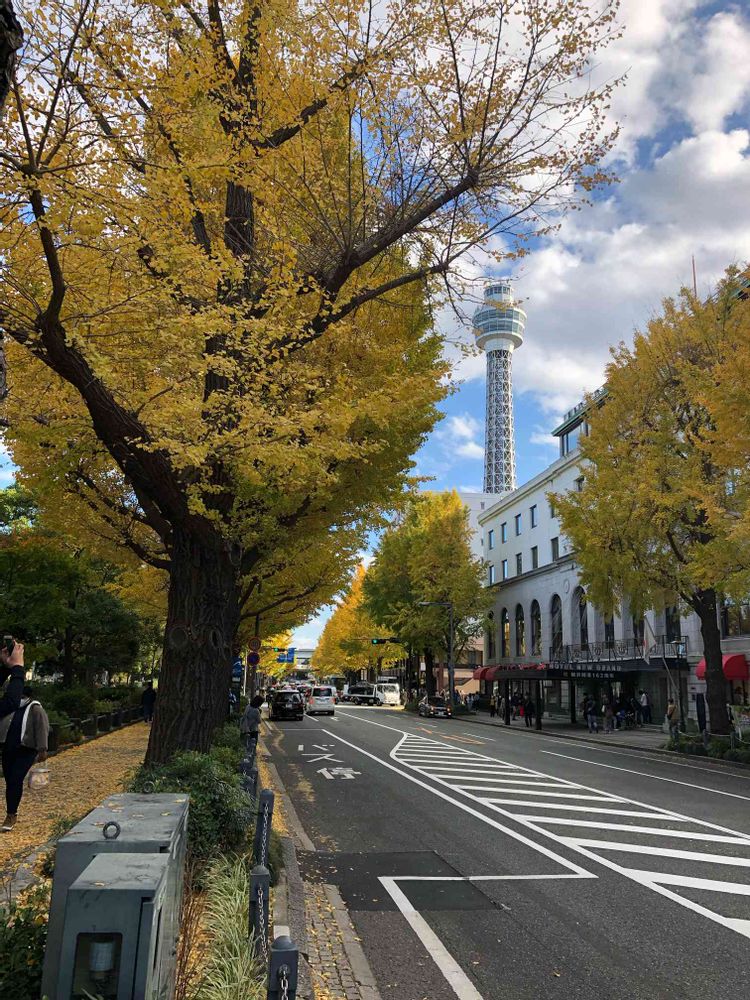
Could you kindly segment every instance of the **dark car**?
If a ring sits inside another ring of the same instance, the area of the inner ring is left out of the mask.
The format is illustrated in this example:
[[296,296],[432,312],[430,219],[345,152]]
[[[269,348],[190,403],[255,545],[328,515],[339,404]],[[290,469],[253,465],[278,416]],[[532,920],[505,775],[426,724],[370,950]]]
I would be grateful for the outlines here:
[[429,696],[422,699],[419,704],[417,713],[421,716],[451,718],[452,716],[451,708],[444,698],[437,696]]
[[269,718],[273,720],[286,719],[291,719],[301,721],[304,716],[304,704],[301,695],[295,691],[291,690],[282,690],[274,692],[269,707]]

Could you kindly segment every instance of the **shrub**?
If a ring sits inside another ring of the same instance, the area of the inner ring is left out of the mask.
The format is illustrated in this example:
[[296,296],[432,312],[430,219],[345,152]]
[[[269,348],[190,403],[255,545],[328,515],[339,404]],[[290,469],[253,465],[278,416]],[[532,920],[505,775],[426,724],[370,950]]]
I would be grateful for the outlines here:
[[420,703],[416,700],[412,700],[406,702],[404,706],[404,710],[415,713],[418,711],[418,705]]
[[470,714],[470,710],[465,704],[461,703],[455,703],[453,707],[453,715],[466,715]]
[[238,761],[242,759],[244,747],[238,724],[237,722],[227,722],[213,733],[212,746],[228,748],[236,752],[238,756]]
[[0,996],[5,1000],[27,1000],[40,995],[42,966],[47,933],[47,917],[51,884],[44,882],[33,887],[7,906],[0,909]]
[[96,693],[82,686],[67,688],[49,684],[44,686],[38,685],[38,698],[48,712],[52,710],[65,714],[71,719],[79,719],[94,714],[96,709]]
[[203,754],[191,751],[179,754],[163,765],[139,768],[131,782],[130,790],[134,792],[184,792],[190,795],[188,842],[191,858],[200,864],[221,853],[230,853],[246,845],[252,819],[252,803],[248,795],[241,789],[239,775],[234,767],[228,766],[224,754]]
[[724,759],[735,762],[750,764],[750,748],[745,749],[741,748],[736,748],[725,751]]

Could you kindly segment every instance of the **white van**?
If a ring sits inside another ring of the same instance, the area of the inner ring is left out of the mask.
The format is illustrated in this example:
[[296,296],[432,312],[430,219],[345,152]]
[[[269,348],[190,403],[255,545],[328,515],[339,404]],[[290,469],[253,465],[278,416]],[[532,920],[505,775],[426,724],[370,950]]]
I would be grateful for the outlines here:
[[396,682],[390,681],[385,682],[377,682],[375,685],[376,695],[381,704],[389,706],[396,706],[400,705],[400,693],[399,686]]

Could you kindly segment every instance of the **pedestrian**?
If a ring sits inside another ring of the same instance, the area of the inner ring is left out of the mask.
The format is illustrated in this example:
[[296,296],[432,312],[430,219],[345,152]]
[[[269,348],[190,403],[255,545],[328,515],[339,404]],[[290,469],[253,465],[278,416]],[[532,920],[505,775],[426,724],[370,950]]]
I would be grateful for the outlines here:
[[529,728],[533,725],[535,711],[535,707],[530,695],[529,695],[524,703],[523,708],[524,719],[526,727]]
[[506,700],[504,695],[499,696],[497,712],[500,718],[504,720],[505,718],[506,704]]
[[261,719],[261,713],[260,709],[263,703],[263,699],[259,696],[255,696],[248,704],[240,720],[240,733],[244,737],[246,749],[251,751],[251,756],[255,754],[259,734],[259,730]]
[[592,697],[588,697],[585,706],[585,714],[589,732],[594,733],[598,733],[598,721],[596,709],[596,704]]
[[0,742],[2,746],[2,770],[6,788],[6,816],[1,828],[2,832],[10,832],[16,824],[18,809],[22,798],[24,781],[35,760],[44,761],[47,756],[49,725],[48,718],[40,703],[33,698],[33,690],[24,685],[19,707],[12,713],[0,719]]
[[145,722],[151,724],[154,712],[154,707],[157,695],[152,682],[149,682],[141,695],[141,703],[143,718]]
[[496,714],[497,703],[496,696],[494,694],[490,697],[489,708],[490,718],[493,719],[495,718]]
[[605,700],[602,706],[602,713],[604,717],[604,733],[609,734],[613,733],[614,727],[614,713],[613,708],[609,700]]
[[651,724],[651,709],[649,697],[645,691],[641,689],[640,694],[641,717],[644,723]]
[[670,738],[678,745],[679,739],[679,710],[674,698],[670,698],[667,705],[666,717],[669,727]]
[[25,675],[24,664],[24,645],[12,640],[13,644],[10,651],[3,645],[0,649],[0,686],[8,680],[5,692],[0,699],[0,719],[14,712],[19,706],[22,696]]

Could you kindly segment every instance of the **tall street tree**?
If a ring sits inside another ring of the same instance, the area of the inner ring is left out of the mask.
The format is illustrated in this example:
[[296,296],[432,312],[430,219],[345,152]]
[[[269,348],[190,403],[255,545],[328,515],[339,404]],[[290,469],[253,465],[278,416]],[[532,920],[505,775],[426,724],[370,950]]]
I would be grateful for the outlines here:
[[605,117],[613,84],[591,87],[591,63],[615,35],[616,0],[588,7],[575,0],[402,0],[383,7],[366,0],[257,5],[217,0],[186,4],[170,0],[51,0],[32,22],[13,81],[0,156],[0,321],[13,371],[10,402],[4,405],[11,450],[47,507],[65,511],[76,491],[83,502],[72,518],[169,573],[170,584],[159,702],[147,757],[161,761],[179,747],[205,748],[223,715],[246,583],[257,586],[262,563],[293,536],[315,540],[331,526],[361,523],[392,505],[405,488],[410,456],[431,426],[442,387],[435,339],[425,332],[425,295],[438,304],[442,280],[454,289],[460,260],[490,239],[511,255],[606,178],[597,165],[612,143]]
[[667,299],[644,333],[637,333],[632,348],[621,343],[607,369],[607,402],[590,415],[591,434],[580,442],[585,481],[582,491],[556,497],[564,530],[575,549],[583,583],[594,603],[610,613],[626,600],[636,612],[678,601],[699,616],[706,667],[707,696],[712,731],[728,732],[718,607],[721,596],[746,597],[750,583],[750,536],[747,527],[750,516],[747,464],[739,443],[750,424],[750,396],[735,392],[732,420],[727,420],[727,400],[736,359],[750,355],[750,303],[743,296],[736,272],[730,271],[711,299],[701,302],[685,289],[677,300]]

